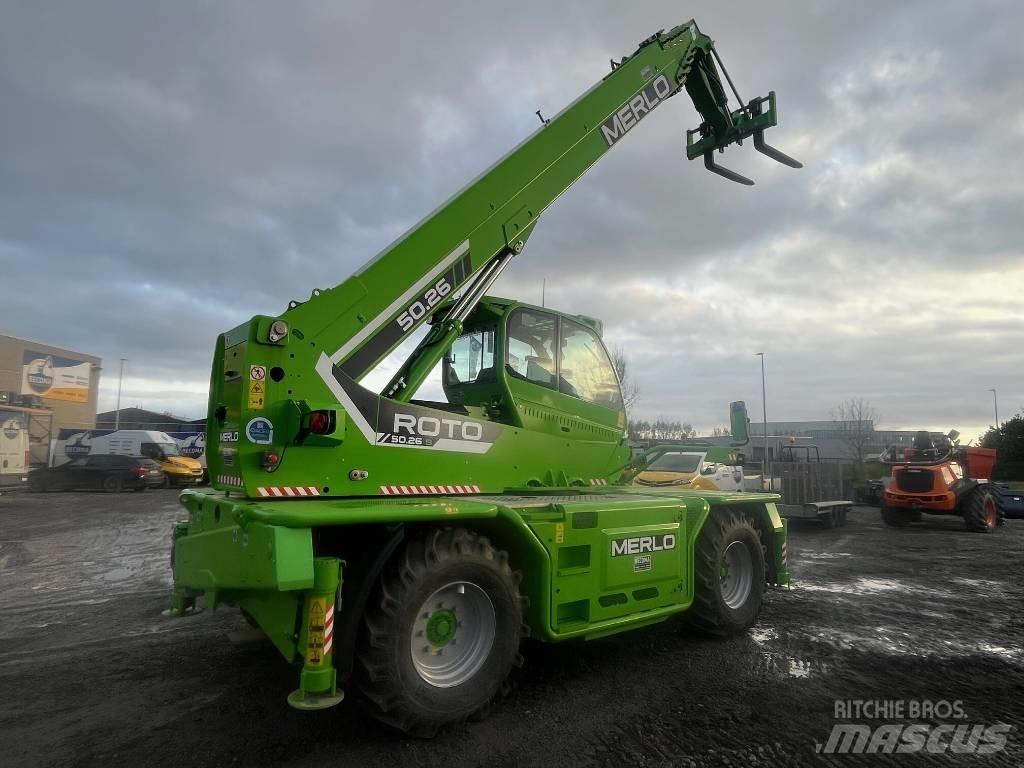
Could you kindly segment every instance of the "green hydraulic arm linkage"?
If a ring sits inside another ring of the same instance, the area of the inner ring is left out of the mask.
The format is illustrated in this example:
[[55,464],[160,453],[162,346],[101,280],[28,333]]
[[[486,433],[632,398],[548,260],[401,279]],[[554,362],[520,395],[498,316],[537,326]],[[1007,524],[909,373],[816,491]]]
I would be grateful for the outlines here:
[[[687,136],[687,156],[730,180],[753,183],[714,163],[713,153],[749,138],[763,154],[796,168],[800,164],[764,143],[763,131],[777,124],[774,92],[731,110],[722,78],[733,88],[712,42],[692,21],[646,39],[603,79],[349,278],[271,316],[259,316],[217,337],[211,377],[206,449],[211,488],[182,494],[189,517],[173,531],[174,613],[189,611],[201,596],[207,605],[237,604],[288,659],[304,662],[299,689],[289,700],[297,707],[327,706],[341,700],[338,682],[364,671],[363,689],[377,716],[408,731],[425,732],[477,710],[494,691],[442,663],[464,629],[458,611],[478,617],[476,642],[511,662],[501,636],[509,621],[543,639],[593,638],[647,624],[700,605],[709,628],[743,629],[757,616],[744,600],[760,600],[761,570],[769,584],[786,585],[785,530],[769,494],[655,493],[629,485],[632,466],[620,387],[602,340],[601,321],[491,296],[487,291],[527,244],[542,212],[662,103],[685,90],[703,119]],[[366,389],[361,380],[427,322],[417,346],[380,393]],[[403,625],[379,595],[420,602],[436,586],[438,598],[422,612],[426,625]],[[718,616],[731,598],[701,595],[744,569],[735,617]],[[445,403],[415,399],[418,389],[440,367]],[[481,584],[459,570],[477,555],[495,572]],[[379,650],[406,633],[417,639],[390,660]],[[464,669],[490,669],[491,655],[464,657]],[[427,684],[428,698],[409,703],[410,679]],[[733,563],[730,536],[751,549]],[[733,428],[745,430],[746,408],[737,403]],[[400,585],[387,582],[398,562],[405,563]],[[511,562],[523,579],[513,584]]]

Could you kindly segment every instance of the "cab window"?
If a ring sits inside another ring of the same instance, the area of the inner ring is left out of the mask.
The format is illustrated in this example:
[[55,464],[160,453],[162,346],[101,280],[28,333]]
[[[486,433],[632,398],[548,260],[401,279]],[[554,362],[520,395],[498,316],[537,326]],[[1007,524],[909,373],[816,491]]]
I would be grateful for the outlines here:
[[512,376],[557,390],[556,377],[557,366],[556,359],[557,318],[553,315],[526,309],[518,309],[510,317],[507,324],[506,369]]
[[563,318],[562,327],[559,390],[564,393],[615,410],[621,410],[622,403],[618,380],[607,354],[595,333],[586,326]]
[[480,382],[495,382],[496,378],[494,367],[495,363],[495,333],[493,329],[482,329],[468,332],[461,336],[453,343],[446,366],[446,382],[448,386]]

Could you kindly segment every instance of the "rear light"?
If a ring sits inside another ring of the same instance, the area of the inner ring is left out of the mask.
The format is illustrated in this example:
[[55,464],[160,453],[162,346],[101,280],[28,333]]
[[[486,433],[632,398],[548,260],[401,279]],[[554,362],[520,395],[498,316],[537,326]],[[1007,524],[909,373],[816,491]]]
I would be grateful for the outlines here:
[[280,458],[278,454],[270,451],[264,451],[261,457],[261,464],[264,468],[271,469],[275,468],[279,464]]
[[335,415],[334,411],[326,410],[317,410],[308,414],[306,427],[309,433],[319,435],[324,435],[329,434],[334,431],[335,421]]
[[147,475],[149,473],[149,469],[144,466],[136,466],[132,467],[130,471],[134,474],[140,477]]

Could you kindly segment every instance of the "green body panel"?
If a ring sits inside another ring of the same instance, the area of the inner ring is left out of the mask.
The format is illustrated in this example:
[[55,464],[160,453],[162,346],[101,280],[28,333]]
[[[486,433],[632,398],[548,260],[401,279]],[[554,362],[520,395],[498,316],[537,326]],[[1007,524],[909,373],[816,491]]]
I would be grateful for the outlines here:
[[[486,533],[499,548],[507,551],[523,577],[520,589],[529,600],[526,618],[534,636],[551,642],[574,638],[592,639],[660,621],[689,607],[693,599],[695,541],[712,510],[740,505],[759,522],[770,553],[785,544],[785,527],[775,508],[776,495],[675,491],[611,485],[600,489],[558,488],[490,496],[382,499],[365,498],[276,501],[233,500],[214,490],[186,490],[181,496],[191,513],[186,532],[176,540],[175,581],[177,588],[206,595],[208,602],[239,604],[267,633],[286,658],[296,659],[303,644],[301,613],[304,599],[314,587],[314,551],[307,545],[316,529],[342,529],[338,540],[344,550],[345,528],[355,531],[367,525],[436,524],[464,527]],[[615,553],[612,542],[667,534],[675,537],[671,546],[656,551]],[[288,569],[275,568],[275,554],[289,558]],[[217,557],[196,560],[217,542]],[[789,581],[777,571],[773,583],[784,585]]]

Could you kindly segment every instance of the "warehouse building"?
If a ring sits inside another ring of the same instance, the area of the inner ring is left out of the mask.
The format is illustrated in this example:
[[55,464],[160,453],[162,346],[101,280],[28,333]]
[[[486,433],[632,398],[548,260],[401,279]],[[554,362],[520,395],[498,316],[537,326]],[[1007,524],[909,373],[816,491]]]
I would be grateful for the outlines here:
[[91,429],[95,427],[101,359],[95,356],[32,341],[0,335],[0,432],[7,447],[24,443],[32,466],[47,464],[51,439],[62,429]]

